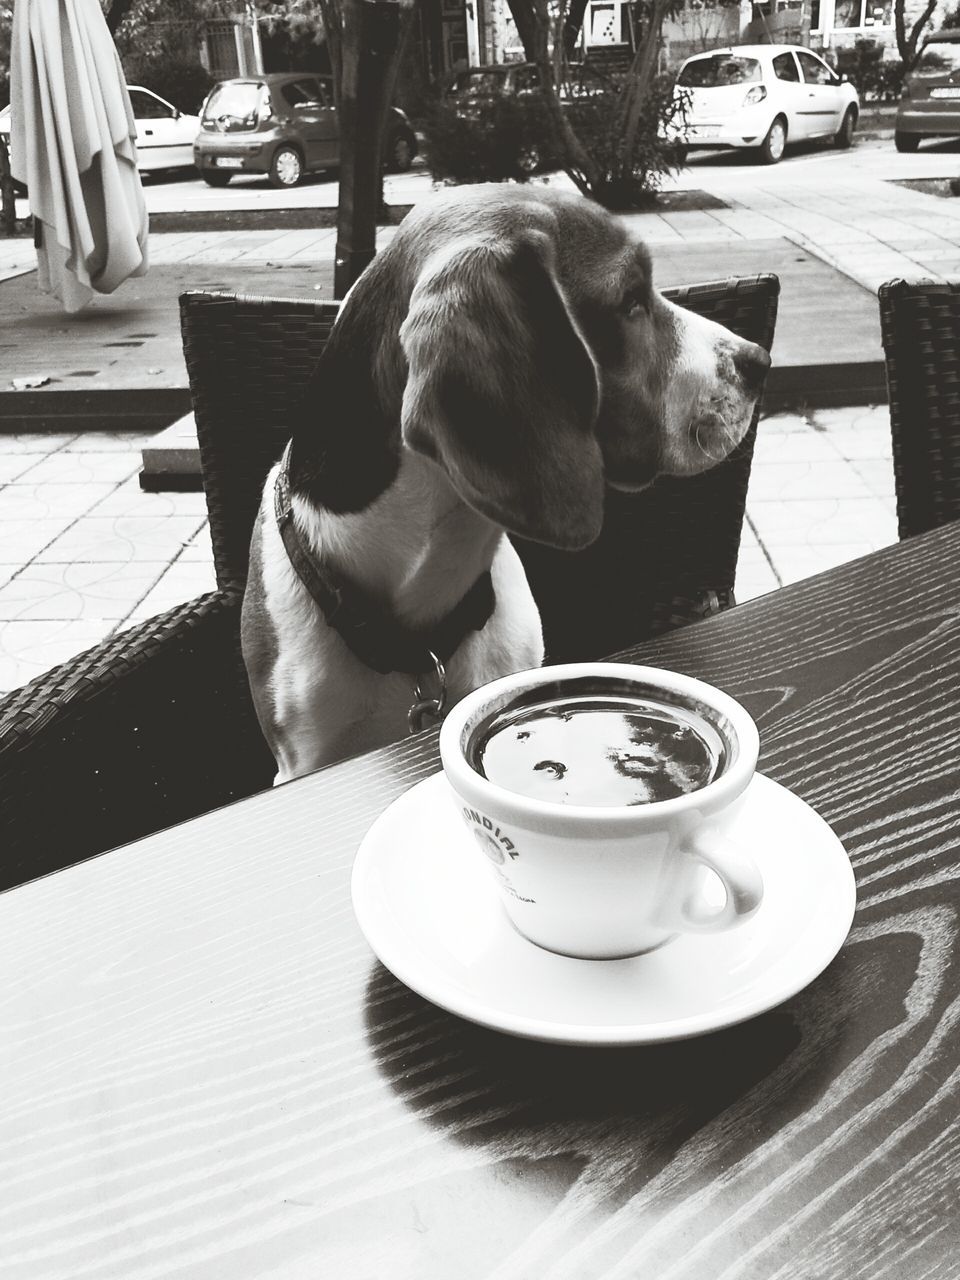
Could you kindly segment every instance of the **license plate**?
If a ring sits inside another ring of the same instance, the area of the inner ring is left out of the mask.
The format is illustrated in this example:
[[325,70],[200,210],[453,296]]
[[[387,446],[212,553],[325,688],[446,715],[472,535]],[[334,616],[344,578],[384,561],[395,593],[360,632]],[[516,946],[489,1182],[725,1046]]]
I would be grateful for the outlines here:
[[692,135],[696,137],[710,137],[719,135],[721,128],[720,124],[705,124],[703,125],[694,125],[691,130]]
[[216,157],[215,162],[216,166],[222,168],[238,169],[242,168],[242,159],[239,157]]
[[931,90],[931,97],[942,99],[956,99],[960,98],[960,87],[946,87],[942,88],[935,88]]

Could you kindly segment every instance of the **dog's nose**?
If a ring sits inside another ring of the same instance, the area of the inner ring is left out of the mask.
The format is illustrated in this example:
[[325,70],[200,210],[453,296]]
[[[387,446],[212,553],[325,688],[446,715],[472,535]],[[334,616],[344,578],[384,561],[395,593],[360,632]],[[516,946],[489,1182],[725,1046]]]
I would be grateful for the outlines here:
[[748,392],[755,393],[761,389],[765,375],[771,364],[770,356],[765,349],[755,344],[750,344],[738,350],[734,357],[734,364],[745,388]]

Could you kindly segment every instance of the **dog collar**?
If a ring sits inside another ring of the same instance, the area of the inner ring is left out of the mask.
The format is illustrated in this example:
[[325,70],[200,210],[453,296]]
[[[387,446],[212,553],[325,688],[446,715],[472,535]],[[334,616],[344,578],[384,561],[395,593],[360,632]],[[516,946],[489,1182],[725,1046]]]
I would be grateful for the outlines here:
[[280,461],[274,492],[276,521],[290,563],[331,626],[337,630],[356,657],[380,674],[399,672],[415,675],[440,672],[469,632],[482,630],[495,608],[495,596],[489,571],[480,576],[449,614],[428,630],[413,630],[405,626],[354,583],[313,559],[299,534],[293,515],[289,477],[290,441]]

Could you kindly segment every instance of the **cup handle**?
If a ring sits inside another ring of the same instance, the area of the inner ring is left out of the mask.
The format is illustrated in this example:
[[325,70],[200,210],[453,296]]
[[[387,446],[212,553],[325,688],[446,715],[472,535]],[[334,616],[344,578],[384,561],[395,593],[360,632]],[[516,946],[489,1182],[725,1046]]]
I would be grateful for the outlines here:
[[687,836],[682,843],[681,852],[706,867],[718,877],[725,891],[725,902],[719,909],[712,909],[705,904],[701,895],[694,890],[680,903],[677,924],[684,932],[709,932],[721,930],[746,919],[756,911],[762,899],[763,885],[761,873],[749,855],[714,828],[707,826]]

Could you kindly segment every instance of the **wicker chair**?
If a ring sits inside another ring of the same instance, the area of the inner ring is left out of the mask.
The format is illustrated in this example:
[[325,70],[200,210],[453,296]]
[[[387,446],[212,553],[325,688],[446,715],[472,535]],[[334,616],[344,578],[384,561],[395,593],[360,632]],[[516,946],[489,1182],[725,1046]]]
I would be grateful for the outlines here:
[[895,488],[900,538],[911,536],[960,518],[960,284],[895,279],[882,284],[879,291],[881,331],[885,356],[892,439]]
[[[269,786],[275,767],[260,735],[239,655],[239,620],[249,541],[265,473],[284,447],[290,411],[335,320],[336,304],[191,293],[181,299],[184,346],[194,401],[219,590],[112,638],[0,700],[0,888],[10,887]],[[754,429],[735,460],[695,481],[675,482],[614,507],[596,560],[536,561],[539,548],[522,548],[559,655],[566,632],[595,655],[730,602]],[[768,346],[773,334],[778,287],[775,276],[667,291],[683,303]],[[574,575],[608,574],[609,594],[593,593],[598,626],[589,632],[568,611],[561,586]],[[654,575],[636,549],[654,545],[664,567]],[[660,593],[652,602],[624,600],[649,589]]]
[[241,594],[217,591],[178,607],[120,634],[48,672],[0,700],[0,890],[44,874],[270,786],[275,767],[256,722],[238,651]]
[[[605,526],[598,543],[581,553],[559,552],[515,538],[543,619],[549,660],[558,661],[599,656],[732,604],[735,574],[759,405],[748,435],[729,460],[704,475],[684,480],[664,479],[640,495],[608,494]],[[184,348],[193,396],[219,585],[240,586],[245,581],[249,541],[265,474],[286,443],[288,420],[336,314],[336,304],[197,292],[184,294],[181,301]],[[665,295],[769,349],[773,339],[779,291],[778,278],[767,275],[665,290]]]

